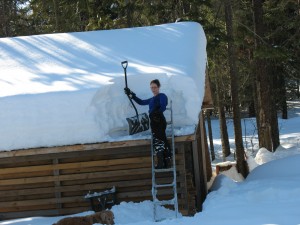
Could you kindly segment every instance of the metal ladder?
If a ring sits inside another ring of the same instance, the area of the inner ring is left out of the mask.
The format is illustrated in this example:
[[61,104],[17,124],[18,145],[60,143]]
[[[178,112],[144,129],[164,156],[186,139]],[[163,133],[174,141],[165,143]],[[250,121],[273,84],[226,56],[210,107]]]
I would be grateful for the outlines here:
[[[155,165],[154,156],[153,137],[152,135],[151,142],[151,146],[152,166],[152,191],[153,203],[154,217],[154,221],[156,222],[163,219],[158,219],[157,214],[157,206],[160,205],[173,205],[174,207],[175,218],[178,218],[178,205],[177,192],[176,171],[175,150],[174,130],[173,121],[172,101],[170,101],[170,107],[165,110],[170,110],[171,114],[171,121],[166,122],[168,123],[166,124],[171,126],[171,134],[172,146],[171,144],[172,152],[172,164],[170,168],[164,169],[155,169]],[[159,200],[157,197],[157,192],[159,188],[163,188],[165,187],[172,187],[173,189],[173,198],[169,200]],[[173,178],[173,182],[168,184],[157,184],[156,179],[156,173],[169,173],[172,172]]]

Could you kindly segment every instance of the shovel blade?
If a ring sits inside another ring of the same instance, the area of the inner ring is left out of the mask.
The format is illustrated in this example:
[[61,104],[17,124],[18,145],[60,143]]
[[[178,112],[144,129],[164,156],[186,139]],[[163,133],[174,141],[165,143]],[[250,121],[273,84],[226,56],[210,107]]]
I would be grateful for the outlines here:
[[141,114],[139,114],[138,117],[136,116],[131,117],[127,118],[126,119],[128,123],[129,127],[129,135],[130,135],[145,131],[149,129],[149,118],[147,114],[145,113]]

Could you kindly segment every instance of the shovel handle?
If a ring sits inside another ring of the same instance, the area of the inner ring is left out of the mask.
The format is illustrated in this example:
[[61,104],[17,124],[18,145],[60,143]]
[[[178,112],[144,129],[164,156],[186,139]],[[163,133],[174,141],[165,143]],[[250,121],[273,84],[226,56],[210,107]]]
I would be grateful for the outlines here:
[[125,78],[125,84],[126,88],[128,88],[127,79],[127,71],[128,61],[124,61],[122,62],[121,63],[121,64],[124,70]]
[[122,67],[125,69],[126,69],[128,65],[128,61],[124,61],[122,62],[121,63]]
[[[128,88],[127,79],[127,70],[126,70],[128,65],[128,61],[123,61],[122,63],[121,61],[122,68],[123,66],[125,77],[125,84],[126,88]],[[129,96],[128,94],[127,96],[128,98],[134,108],[134,109],[136,113],[137,118],[139,121],[139,117],[138,112],[132,100]]]

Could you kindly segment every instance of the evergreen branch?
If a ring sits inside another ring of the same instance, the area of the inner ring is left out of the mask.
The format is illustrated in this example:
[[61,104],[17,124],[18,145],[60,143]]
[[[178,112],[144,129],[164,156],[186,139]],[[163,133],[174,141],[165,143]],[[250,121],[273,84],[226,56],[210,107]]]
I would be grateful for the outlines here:
[[266,42],[263,38],[250,28],[244,24],[236,20],[235,21],[236,23],[243,26],[244,27],[253,34],[261,40],[264,44],[269,45],[270,45],[270,44]]

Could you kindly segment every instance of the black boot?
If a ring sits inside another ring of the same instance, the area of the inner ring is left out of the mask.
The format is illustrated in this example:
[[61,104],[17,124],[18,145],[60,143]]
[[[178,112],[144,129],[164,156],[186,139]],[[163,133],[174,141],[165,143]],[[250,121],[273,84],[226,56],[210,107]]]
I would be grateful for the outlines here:
[[163,169],[164,167],[164,155],[163,151],[159,151],[159,153],[158,151],[156,155],[157,159],[157,166],[156,164],[155,169]]
[[170,168],[172,167],[172,158],[168,157],[166,158],[164,158],[164,168],[167,168],[165,169]]
[[171,168],[172,166],[172,162],[173,164],[172,159],[172,153],[170,148],[168,144],[167,144],[165,148],[164,155],[164,164],[165,168]]

